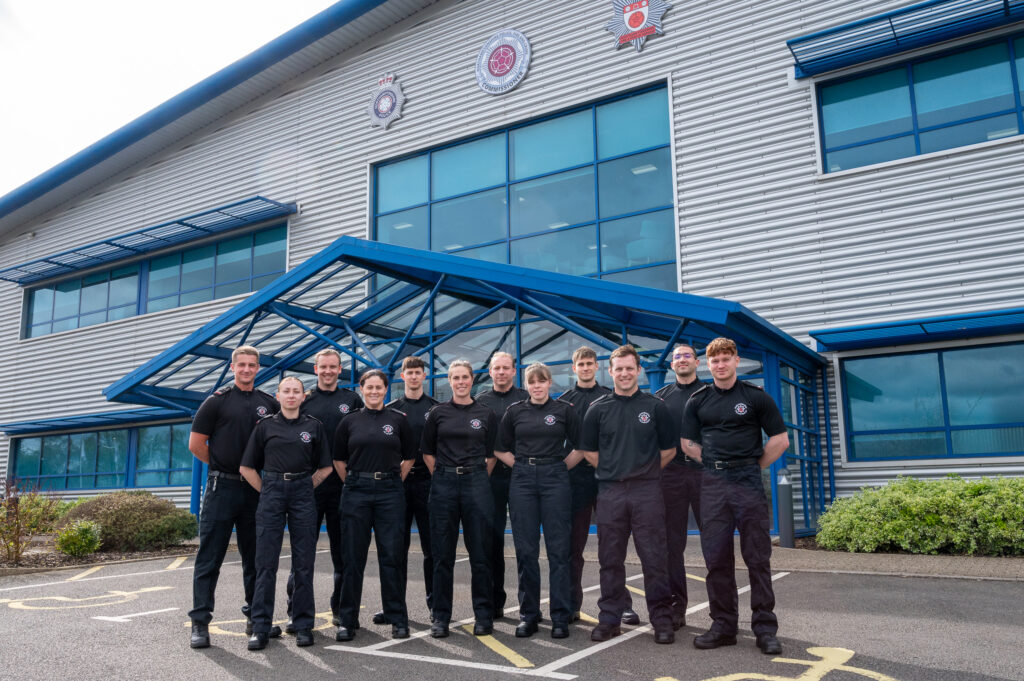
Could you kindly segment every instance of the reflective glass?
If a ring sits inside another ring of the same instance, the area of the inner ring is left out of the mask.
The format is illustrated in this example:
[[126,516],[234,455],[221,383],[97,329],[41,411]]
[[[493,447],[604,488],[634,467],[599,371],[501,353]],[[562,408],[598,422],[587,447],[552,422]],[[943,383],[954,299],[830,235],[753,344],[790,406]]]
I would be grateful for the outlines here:
[[58,435],[56,436],[48,436],[43,438],[42,454],[40,472],[41,475],[64,474],[67,470],[68,448],[68,439],[66,435]]
[[583,275],[597,273],[596,231],[593,225],[585,226],[517,240],[511,242],[511,264],[566,274]]
[[913,458],[942,457],[947,455],[944,432],[926,432],[922,433],[905,433],[858,435],[851,437],[851,445],[849,453],[849,460],[900,458]]
[[167,485],[168,476],[168,472],[137,472],[135,478],[135,483],[137,487],[156,486],[163,486]]
[[113,308],[119,306],[137,303],[139,286],[139,269],[137,265],[112,270],[110,279],[109,306]]
[[390,214],[377,218],[377,226],[376,239],[381,242],[402,246],[428,250],[428,209],[425,205],[417,208]]
[[506,139],[503,133],[433,152],[431,163],[431,195],[434,200],[465,193],[506,182]]
[[607,158],[669,143],[670,123],[667,90],[663,88],[650,92],[626,98],[597,107],[597,133],[599,158]]
[[108,277],[106,272],[100,272],[84,277],[82,282],[81,303],[81,310],[83,313],[106,309],[107,305]]
[[1014,108],[1015,104],[1007,44],[1003,43],[983,47],[920,63],[913,66],[915,99],[919,127],[923,128]]
[[677,289],[676,264],[671,264],[623,271],[602,275],[600,279],[672,291]]
[[215,248],[213,244],[185,251],[182,255],[182,267],[181,286],[182,290],[188,290],[212,286],[214,282],[214,264]]
[[48,287],[34,290],[30,294],[30,301],[29,305],[30,309],[29,323],[33,325],[50,321],[52,316],[54,297],[54,289]]
[[250,282],[247,280],[243,280],[218,286],[215,288],[214,295],[215,298],[222,298],[250,292]]
[[1015,57],[1017,78],[1018,80],[1018,89],[1024,93],[1024,38],[1019,38],[1013,42],[1013,48]]
[[588,167],[516,184],[510,187],[511,213],[511,233],[515,236],[587,222],[594,220],[596,209],[594,194],[594,167]]
[[829,172],[834,172],[912,156],[916,154],[916,147],[913,135],[892,139],[830,152],[826,156],[826,166]]
[[574,114],[563,116],[510,131],[509,136],[511,179],[526,178],[594,161],[593,115],[592,110],[588,109]]
[[97,434],[93,432],[71,434],[69,437],[70,447],[67,470],[69,474],[79,474],[80,478],[69,478],[67,487],[92,487],[94,483],[93,474],[95,470],[96,460]]
[[845,389],[850,408],[848,428],[853,431],[934,427],[944,425],[937,352],[845,360],[842,365]]
[[179,305],[179,297],[175,295],[170,296],[148,301],[146,307],[146,312],[155,312],[174,308]]
[[456,359],[468,359],[475,368],[483,367],[493,353],[499,350],[515,354],[515,326],[505,326],[480,330],[468,331],[459,334],[438,345],[435,349],[436,357],[443,367],[442,371],[447,371],[447,366]]
[[52,326],[52,332],[57,333],[63,331],[70,330],[78,328],[78,316],[55,321]]
[[80,280],[73,280],[59,283],[55,286],[54,315],[54,319],[59,319],[71,316],[77,315],[79,311],[80,287]]
[[830,148],[911,131],[913,127],[911,102],[906,67],[896,69],[822,87],[820,91],[821,115],[825,146]]
[[[577,348],[586,345],[594,348],[594,343],[557,325],[547,321],[523,323],[520,330],[522,354],[521,363],[525,365],[535,362],[542,362],[546,363],[559,362],[571,359],[573,353]],[[566,367],[571,371],[571,364]]]
[[1018,123],[1016,114],[1008,114],[957,125],[940,128],[931,131],[919,133],[921,154],[998,139],[1018,134]]
[[48,334],[52,332],[52,327],[49,323],[32,326],[28,331],[28,337],[32,338],[37,337]]
[[107,311],[107,319],[110,321],[127,318],[133,316],[137,313],[137,305],[133,303],[133,304],[116,308],[112,308]]
[[88,314],[84,314],[79,317],[79,327],[83,327],[96,324],[102,323],[107,320],[107,311],[102,311]]
[[796,413],[797,413],[795,401],[796,401],[795,388],[789,383],[780,381],[782,398],[780,406],[783,418],[786,423],[795,423]]
[[602,269],[606,271],[659,262],[672,261],[676,260],[676,246],[673,211],[670,209],[601,223],[601,247]]
[[[98,436],[97,465],[97,471],[102,472],[120,473],[125,469],[127,460],[128,450],[129,430],[119,430],[99,431]],[[124,479],[119,475],[118,480]],[[99,479],[96,484],[99,486]]]
[[377,212],[382,213],[410,206],[428,202],[428,176],[429,156],[421,155],[407,160],[378,167],[377,172]]
[[665,148],[599,164],[598,176],[600,216],[604,218],[673,204],[671,155],[669,149]]
[[96,478],[96,488],[117,488],[124,487],[124,475],[98,475]]
[[943,357],[950,425],[957,426],[1024,422],[1024,411],[1021,407],[1021,387],[1024,383],[1024,344],[1019,343],[1010,345],[967,348],[945,351]]
[[188,442],[191,428],[190,424],[178,424],[171,427],[171,468],[191,468],[192,464],[193,456],[188,448]]
[[158,469],[164,469],[169,466],[170,454],[170,428],[166,426],[158,426],[154,427],[138,428],[138,449],[136,466],[137,470]]
[[[219,284],[249,278],[251,274],[251,252],[252,238],[250,234],[217,243],[217,257],[216,280]],[[218,293],[217,298],[222,296]]]
[[507,247],[505,242],[501,243],[459,251],[452,253],[456,255],[490,262],[506,264],[508,260]]
[[271,273],[280,273],[286,270],[286,231],[284,226],[281,226],[253,234],[254,245],[253,252],[253,276],[265,275]]
[[[181,253],[175,253],[150,260],[148,290],[148,298],[156,298],[179,292],[180,283],[180,273]],[[151,305],[146,309],[152,309]]]
[[192,473],[190,469],[185,471],[173,471],[170,473],[169,482],[170,485],[190,485],[192,478]]
[[1024,452],[1024,427],[1007,427],[1003,428],[961,430],[952,431],[953,455],[1002,454]]
[[432,239],[431,250],[438,251],[445,251],[501,239],[507,237],[507,219],[505,207],[505,188],[492,190],[433,204],[431,208]]
[[213,288],[204,288],[199,290],[183,293],[180,295],[180,305],[183,306],[189,305],[201,302],[205,302],[213,299]]
[[38,475],[41,456],[41,438],[25,438],[17,440],[15,476],[20,477],[33,476]]

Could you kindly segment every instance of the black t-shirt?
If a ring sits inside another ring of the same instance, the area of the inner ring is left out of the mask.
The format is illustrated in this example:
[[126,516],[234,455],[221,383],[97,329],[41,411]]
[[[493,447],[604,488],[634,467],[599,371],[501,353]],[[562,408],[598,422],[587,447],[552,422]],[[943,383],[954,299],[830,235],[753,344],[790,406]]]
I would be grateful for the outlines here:
[[[677,381],[660,389],[655,394],[664,401],[672,416],[673,422],[677,429],[681,429],[682,420],[685,406],[687,401],[692,394],[705,385],[705,384],[697,379],[688,384],[682,384]],[[677,453],[672,463],[682,465],[689,465],[696,468],[702,468],[700,463],[685,456],[677,438],[676,446]]]
[[612,393],[594,402],[586,413],[582,430],[580,449],[599,452],[596,479],[605,482],[633,479],[659,479],[661,469],[661,450],[673,448],[678,435],[670,413],[662,400],[638,389],[630,397]]
[[323,391],[318,386],[306,392],[305,399],[301,406],[302,413],[308,413],[322,422],[329,438],[333,438],[339,423],[349,414],[364,406],[363,402],[356,392],[346,388],[338,388],[332,391]]
[[289,419],[279,413],[259,421],[250,437],[242,458],[242,465],[255,469],[275,473],[301,473],[332,466],[327,437],[322,423],[310,415],[300,414],[296,419]]
[[[529,399],[529,393],[525,389],[514,386],[505,392],[499,392],[493,389],[488,390],[481,393],[473,399],[478,402],[491,409],[494,413],[499,424],[508,409],[512,404],[524,400]],[[510,471],[509,467],[499,460],[496,464],[496,470]]]
[[387,407],[380,410],[375,410],[364,407],[341,421],[334,438],[333,460],[346,462],[347,470],[359,472],[399,472],[402,461],[414,459],[416,446],[411,428],[404,414],[397,410]]
[[417,472],[427,472],[426,466],[423,460],[420,445],[427,415],[428,413],[439,401],[424,393],[419,398],[414,400],[404,396],[393,401],[387,405],[405,414],[413,433],[413,441],[416,446],[415,462],[412,471]]
[[434,456],[437,464],[448,466],[462,466],[484,464],[486,458],[493,458],[498,426],[498,420],[492,410],[476,401],[464,406],[448,401],[439,404],[430,411],[427,417],[420,446],[424,455]]
[[[559,400],[571,403],[578,417],[581,427],[587,410],[592,403],[601,397],[614,392],[610,388],[597,384],[588,388],[581,388],[578,383],[574,388],[562,394]],[[590,463],[583,458],[575,467],[594,470]],[[570,454],[570,448],[566,447],[565,455]]]
[[209,469],[238,475],[243,453],[258,420],[277,413],[280,407],[275,398],[260,390],[244,391],[234,385],[217,390],[204,401],[194,417],[191,432],[208,436],[210,454]]
[[543,404],[537,405],[528,399],[513,404],[507,410],[500,424],[498,450],[513,452],[517,461],[531,457],[561,459],[565,456],[566,442],[571,443],[570,451],[579,441],[579,419],[572,405],[550,398]]
[[725,461],[760,457],[763,453],[762,430],[770,437],[787,432],[782,417],[776,403],[758,386],[738,380],[731,389],[724,390],[712,384],[706,385],[691,396],[686,405],[682,422],[681,437],[701,444],[703,463],[718,460]]

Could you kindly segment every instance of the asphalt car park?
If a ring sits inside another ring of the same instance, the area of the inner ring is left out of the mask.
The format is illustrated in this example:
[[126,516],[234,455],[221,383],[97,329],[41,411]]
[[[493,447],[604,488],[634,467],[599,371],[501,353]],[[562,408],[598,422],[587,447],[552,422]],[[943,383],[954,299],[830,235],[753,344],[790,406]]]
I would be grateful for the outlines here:
[[[78,680],[121,678],[177,680],[214,678],[375,679],[449,679],[463,681],[531,676],[555,679],[643,679],[647,681],[721,681],[766,680],[987,681],[1024,679],[1019,653],[1024,586],[1021,581],[783,571],[774,572],[783,655],[762,656],[748,631],[736,646],[707,651],[694,650],[691,638],[708,627],[707,600],[699,560],[688,567],[691,607],[674,645],[656,645],[646,620],[639,564],[627,566],[630,589],[643,622],[606,643],[592,643],[588,637],[597,613],[598,564],[588,561],[584,575],[584,620],[573,626],[569,640],[551,640],[548,620],[531,639],[515,639],[516,610],[510,606],[490,637],[475,637],[461,625],[472,625],[467,560],[456,565],[455,618],[449,639],[432,640],[416,556],[411,562],[408,599],[413,636],[405,640],[391,640],[389,626],[373,626],[371,616],[380,604],[374,554],[368,564],[361,627],[354,641],[337,644],[326,603],[332,577],[327,553],[318,554],[315,583],[318,611],[315,647],[298,649],[289,635],[272,641],[265,651],[248,652],[241,611],[241,572],[236,553],[230,552],[221,575],[209,650],[189,649],[187,613],[191,603],[191,558],[154,560],[0,578],[0,678],[15,680],[70,678]],[[750,625],[744,570],[737,571],[742,629]],[[289,561],[283,557],[278,578],[277,620],[285,620],[284,586]],[[506,563],[510,602],[514,601],[515,561],[510,552]]]

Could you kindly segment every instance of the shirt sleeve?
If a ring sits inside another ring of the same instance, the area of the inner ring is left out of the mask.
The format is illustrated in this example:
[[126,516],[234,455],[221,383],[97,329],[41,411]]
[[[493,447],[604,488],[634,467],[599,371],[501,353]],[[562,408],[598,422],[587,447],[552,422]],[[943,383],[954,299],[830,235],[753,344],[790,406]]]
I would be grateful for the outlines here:
[[600,409],[596,408],[594,404],[588,409],[584,417],[581,429],[580,442],[580,448],[585,451],[599,451]]
[[494,452],[499,426],[498,420],[494,413],[490,412],[487,419],[487,426],[485,440],[485,458],[494,458]]
[[191,428],[191,432],[209,436],[213,434],[218,416],[220,399],[216,395],[212,395],[206,398],[195,415]]
[[505,415],[501,418],[496,446],[495,448],[501,451],[514,452],[515,440],[515,428],[511,411],[506,411]]
[[429,456],[434,456],[436,452],[437,436],[437,418],[438,410],[435,408],[429,411],[426,417],[419,446],[422,453]]
[[315,454],[316,468],[332,467],[332,454],[330,450],[325,426],[318,421],[316,424],[316,449]]
[[356,394],[353,405],[353,410],[361,409],[365,406],[363,400]]
[[399,415],[398,422],[402,453],[403,460],[411,460],[416,458],[416,451],[418,444],[414,439],[414,434],[407,417],[397,410],[394,411]]
[[349,457],[348,446],[348,436],[349,432],[348,423],[348,418],[341,420],[336,429],[333,442],[333,460],[338,461],[347,462]]
[[580,418],[577,414],[575,409],[571,407],[566,410],[566,440],[568,444],[567,451],[580,448],[581,430],[581,425]]
[[655,407],[656,430],[659,448],[661,450],[676,449],[679,443],[678,428],[669,409],[663,400],[659,399]]
[[262,470],[264,465],[264,441],[263,432],[264,428],[260,427],[260,423],[257,424],[249,438],[241,460],[241,465],[258,470]]
[[780,411],[777,405],[770,395],[763,391],[760,391],[761,403],[759,410],[759,423],[766,434],[770,437],[786,432],[786,427]]
[[680,437],[697,443],[701,443],[701,423],[698,414],[698,404],[695,396],[691,396],[684,407],[680,433]]

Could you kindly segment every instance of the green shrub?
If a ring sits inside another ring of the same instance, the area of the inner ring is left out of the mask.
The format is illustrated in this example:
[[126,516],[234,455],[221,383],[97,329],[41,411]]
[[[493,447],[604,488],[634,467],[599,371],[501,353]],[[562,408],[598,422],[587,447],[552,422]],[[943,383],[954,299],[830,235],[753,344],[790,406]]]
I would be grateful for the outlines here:
[[80,519],[93,520],[101,526],[101,549],[105,551],[145,551],[174,545],[196,536],[199,526],[191,513],[176,507],[168,500],[159,498],[147,491],[120,491],[86,500],[68,512],[62,522],[62,527]]
[[3,497],[0,501],[0,545],[4,562],[18,564],[34,536],[52,531],[56,516],[57,499],[40,493],[36,490],[22,488],[9,478],[4,483]]
[[77,557],[85,556],[94,553],[99,550],[101,543],[101,528],[96,522],[85,520],[76,520],[62,528],[57,534],[55,540],[55,546],[61,552],[67,555]]
[[991,555],[1024,555],[1024,478],[984,478],[977,480],[965,480],[955,475],[944,479],[927,481],[901,477],[883,487],[863,489],[851,497],[837,500],[821,518],[817,542],[822,548],[857,552],[904,552],[928,554]]

